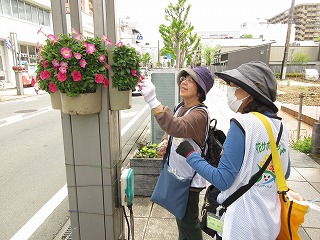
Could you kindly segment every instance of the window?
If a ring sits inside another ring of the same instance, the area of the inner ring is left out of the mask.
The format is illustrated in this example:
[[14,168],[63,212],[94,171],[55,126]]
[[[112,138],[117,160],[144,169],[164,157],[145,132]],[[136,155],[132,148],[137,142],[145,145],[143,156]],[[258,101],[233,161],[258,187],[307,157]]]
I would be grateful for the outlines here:
[[26,20],[32,22],[32,16],[31,9],[31,5],[30,5],[26,3],[25,5],[26,11]]
[[1,0],[2,12],[2,14],[7,16],[11,16],[11,13],[10,0]]
[[38,9],[39,17],[39,23],[40,25],[44,25],[44,19],[43,10],[42,9]]
[[39,21],[38,14],[38,10],[35,6],[31,6],[32,12],[31,10],[32,20],[33,23],[37,23],[38,25]]
[[25,6],[24,2],[20,1],[19,0],[18,6],[19,18],[25,20],[26,20]]
[[13,17],[15,18],[19,18],[18,5],[18,4],[17,0],[11,0],[12,8]]
[[50,15],[49,11],[44,10],[44,25],[46,26],[50,26]]

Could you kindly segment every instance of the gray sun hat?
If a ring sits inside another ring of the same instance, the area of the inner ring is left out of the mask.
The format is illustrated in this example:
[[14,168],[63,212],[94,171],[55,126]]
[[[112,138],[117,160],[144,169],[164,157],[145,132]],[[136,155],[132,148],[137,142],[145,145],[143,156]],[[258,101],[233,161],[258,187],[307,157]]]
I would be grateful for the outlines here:
[[246,63],[239,66],[238,68],[221,72],[215,72],[215,75],[222,79],[228,83],[231,82],[235,84],[240,87],[252,96],[253,98],[271,108],[273,111],[278,112],[278,109],[274,103],[276,99],[277,84],[275,76],[271,69],[264,63],[259,61],[251,61],[253,62]]
[[193,80],[195,80],[198,84],[203,90],[205,94],[205,95],[209,92],[212,87],[214,83],[214,78],[210,71],[207,68],[203,67],[199,67],[191,68],[187,67],[180,70],[177,76],[177,84],[180,85],[180,77],[189,75],[191,76]]

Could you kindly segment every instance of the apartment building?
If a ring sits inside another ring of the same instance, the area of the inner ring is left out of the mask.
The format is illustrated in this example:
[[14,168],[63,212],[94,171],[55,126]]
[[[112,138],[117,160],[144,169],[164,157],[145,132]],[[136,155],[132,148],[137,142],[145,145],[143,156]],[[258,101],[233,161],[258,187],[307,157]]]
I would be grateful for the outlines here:
[[[316,38],[320,37],[320,3],[309,3],[307,4],[301,4],[294,6],[293,17],[293,24],[295,24],[295,41],[311,41]],[[284,11],[267,20],[269,24],[276,24],[278,23],[287,24],[290,11],[290,9]]]

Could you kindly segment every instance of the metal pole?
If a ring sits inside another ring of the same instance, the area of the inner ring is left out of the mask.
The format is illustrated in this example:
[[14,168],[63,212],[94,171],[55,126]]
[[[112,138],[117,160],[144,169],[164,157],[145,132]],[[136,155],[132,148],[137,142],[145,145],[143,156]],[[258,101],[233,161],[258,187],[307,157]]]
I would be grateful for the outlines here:
[[[13,61],[14,66],[20,66],[20,56],[19,58],[20,52],[19,47],[17,39],[17,34],[13,32],[10,32],[10,37],[11,45],[12,49]],[[15,76],[17,92],[17,95],[24,95],[24,92],[22,78],[22,72],[19,70],[15,70]]]
[[304,97],[303,93],[300,93],[299,98],[300,99],[299,106],[298,118],[297,121],[298,119],[297,135],[297,142],[300,138],[300,133],[301,123],[302,111],[303,97]]
[[285,79],[286,73],[287,61],[289,45],[290,40],[291,30],[292,23],[293,13],[295,2],[295,0],[292,0],[291,6],[288,18],[288,26],[286,40],[284,52],[284,55],[282,63],[281,73],[280,75],[281,79]]

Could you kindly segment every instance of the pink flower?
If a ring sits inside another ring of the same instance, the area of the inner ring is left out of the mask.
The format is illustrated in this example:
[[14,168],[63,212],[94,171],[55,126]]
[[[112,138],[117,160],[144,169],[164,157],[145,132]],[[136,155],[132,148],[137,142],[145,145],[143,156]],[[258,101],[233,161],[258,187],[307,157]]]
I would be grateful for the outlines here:
[[67,77],[66,73],[59,72],[57,75],[57,77],[60,82],[64,82],[67,78]]
[[105,56],[103,55],[99,55],[98,60],[99,58],[99,62],[104,62],[105,58]]
[[41,31],[42,33],[42,26],[37,32],[38,35]]
[[68,67],[68,63],[66,62],[61,62],[60,65],[64,67]]
[[80,58],[81,60],[82,55],[81,54],[77,52],[78,53],[74,53],[74,57],[79,60]]
[[122,43],[121,41],[117,43],[116,46],[117,47],[121,47],[123,45],[123,41]]
[[110,79],[106,78],[104,80],[104,87],[106,87],[106,89],[109,85],[109,80]]
[[88,43],[84,41],[83,43],[85,47],[86,46],[87,48]]
[[86,52],[89,54],[93,54],[96,50],[95,45],[93,44],[87,44],[86,48]]
[[112,42],[104,35],[103,34],[102,40],[107,43],[107,44],[112,45]]
[[77,34],[79,33],[75,30],[76,29],[72,27],[72,33]]
[[33,88],[36,82],[34,78],[32,76],[31,84]]
[[62,66],[59,68],[59,72],[64,73],[66,73],[68,68],[64,66]]
[[136,70],[132,69],[134,70],[131,70],[132,77],[133,76],[138,76],[136,74]]
[[58,40],[58,38],[54,35],[50,34],[46,37],[50,40],[51,40],[52,44],[52,47]]
[[139,81],[145,80],[144,79],[143,74],[142,76],[140,72],[139,74],[139,79],[140,77]]
[[105,67],[109,70],[110,70],[110,65],[107,63],[105,63]]
[[45,70],[41,72],[40,73],[40,78],[43,80],[49,79],[51,76],[51,72],[47,71],[49,70]]
[[69,48],[63,47],[65,48],[62,48],[60,52],[63,57],[66,58],[71,58],[72,56],[72,52],[70,48]]
[[49,85],[49,90],[53,93],[57,91],[57,86],[52,82],[50,82]]
[[74,81],[77,82],[81,80],[82,78],[82,76],[80,72],[76,70],[75,70],[71,73],[71,77],[72,76]]
[[104,80],[104,76],[101,74],[97,74],[95,77],[95,82],[98,83],[102,83]]
[[80,67],[85,68],[85,67],[87,63],[85,59],[81,59],[80,62]]
[[45,59],[42,63],[42,64],[44,68],[48,67],[49,64]]
[[74,37],[75,40],[80,40],[82,35],[80,34],[76,34]]
[[55,59],[52,61],[53,66],[55,67],[59,67],[60,65],[59,61]]

